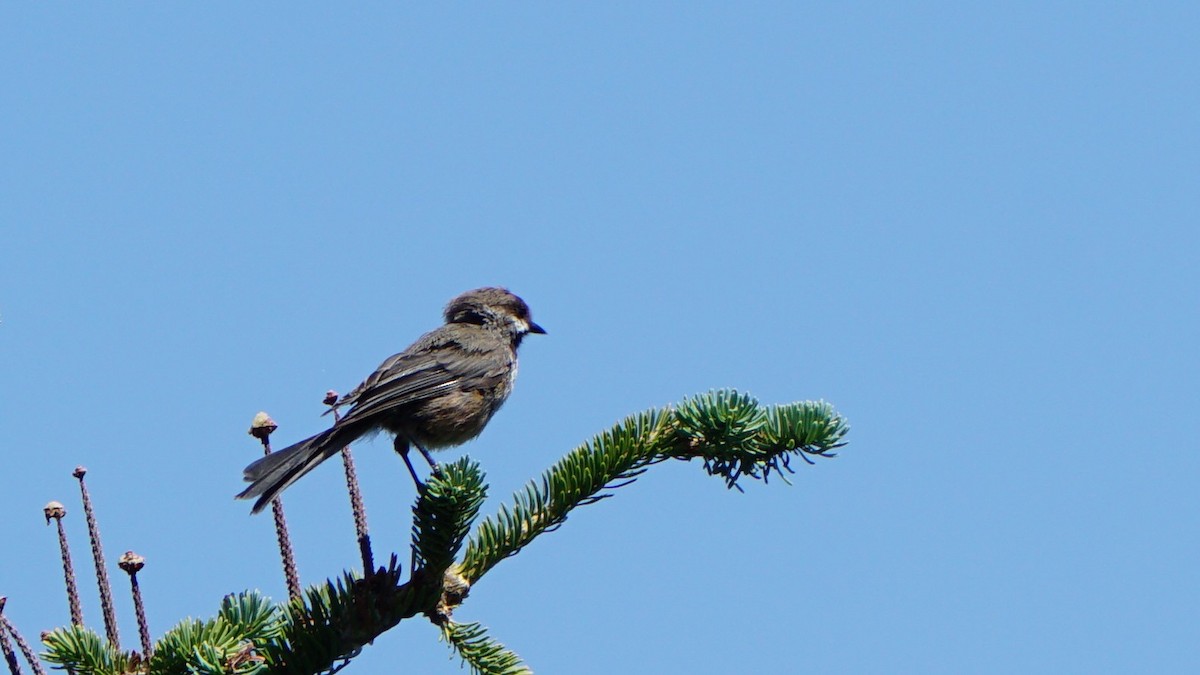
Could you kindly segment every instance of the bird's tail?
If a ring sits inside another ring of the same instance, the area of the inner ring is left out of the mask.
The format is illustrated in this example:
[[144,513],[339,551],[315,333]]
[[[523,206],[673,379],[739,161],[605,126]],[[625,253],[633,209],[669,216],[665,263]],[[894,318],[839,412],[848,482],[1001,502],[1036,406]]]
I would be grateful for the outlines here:
[[244,468],[244,479],[252,484],[236,496],[237,500],[258,497],[252,509],[252,513],[258,513],[286,488],[330,457],[339,452],[343,447],[361,434],[360,430],[343,427],[335,427],[281,450],[265,456]]

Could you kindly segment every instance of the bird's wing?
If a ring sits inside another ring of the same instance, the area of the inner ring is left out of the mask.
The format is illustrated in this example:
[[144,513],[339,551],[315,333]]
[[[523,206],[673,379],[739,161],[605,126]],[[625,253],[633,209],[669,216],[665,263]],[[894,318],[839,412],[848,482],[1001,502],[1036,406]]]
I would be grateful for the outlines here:
[[416,401],[434,397],[467,381],[481,382],[498,375],[487,359],[462,359],[463,348],[453,339],[431,340],[432,335],[427,335],[425,339],[409,349],[388,359],[358,387],[340,401],[338,405],[349,404],[353,406],[341,420],[342,424],[363,420]]
[[327,410],[322,415],[326,415],[344,406],[353,406],[364,392],[375,386],[385,374],[404,366],[398,366],[398,362],[405,360],[413,361],[412,355],[407,351],[392,356],[387,359],[368,377],[351,391],[343,396]]

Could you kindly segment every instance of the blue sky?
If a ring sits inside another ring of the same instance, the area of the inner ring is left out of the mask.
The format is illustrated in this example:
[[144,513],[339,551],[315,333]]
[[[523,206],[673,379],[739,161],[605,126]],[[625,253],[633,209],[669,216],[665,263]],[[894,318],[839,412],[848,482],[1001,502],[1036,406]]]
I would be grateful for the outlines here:
[[[258,448],[244,432],[259,409],[277,419],[279,443],[318,432],[325,389],[345,390],[437,322],[442,304],[464,289],[499,283],[524,296],[549,335],[526,340],[517,392],[479,440],[442,457],[468,454],[482,462],[492,489],[486,513],[569,449],[628,414],[713,388],[736,387],[768,403],[825,398],[851,420],[850,444],[838,459],[800,467],[792,481],[730,492],[695,465],[662,465],[493,570],[460,610],[545,673],[840,673],[1193,672],[1200,607],[1197,425],[1200,168],[1200,11],[1194,3],[928,3],[888,4],[710,3],[498,4],[416,8],[382,4],[39,5],[0,8],[0,513],[0,588],[10,617],[30,636],[68,620],[53,536],[39,510],[51,498],[67,503],[77,569],[89,569],[72,468],[86,464],[110,560],[132,548],[149,560],[141,579],[155,636],[186,616],[210,617],[223,594],[248,588],[285,596],[269,519],[230,499]],[[285,495],[303,581],[313,584],[358,560],[338,469],[331,464]],[[405,547],[412,486],[385,441],[357,449],[377,555]],[[432,627],[413,620],[385,635],[348,672],[458,672]],[[122,638],[134,644],[137,630],[121,587]],[[100,609],[88,579],[84,616],[99,627]]]

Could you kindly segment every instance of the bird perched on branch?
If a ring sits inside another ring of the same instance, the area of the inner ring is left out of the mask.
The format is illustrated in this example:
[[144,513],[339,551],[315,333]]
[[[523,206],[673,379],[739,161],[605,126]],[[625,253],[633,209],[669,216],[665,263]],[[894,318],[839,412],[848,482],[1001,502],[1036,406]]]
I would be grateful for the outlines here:
[[258,498],[251,512],[258,513],[284,489],[359,437],[378,431],[393,433],[395,450],[402,456],[417,485],[422,485],[407,455],[411,445],[419,450],[436,473],[438,466],[427,451],[459,445],[478,436],[512,391],[517,371],[517,348],[528,333],[546,333],[532,319],[526,302],[506,289],[489,287],[468,291],[451,300],[444,310],[445,324],[421,337],[404,351],[390,357],[352,391],[337,401],[333,408],[349,406],[347,412],[326,431],[257,460],[244,469],[244,479],[252,484],[236,497],[240,499]]

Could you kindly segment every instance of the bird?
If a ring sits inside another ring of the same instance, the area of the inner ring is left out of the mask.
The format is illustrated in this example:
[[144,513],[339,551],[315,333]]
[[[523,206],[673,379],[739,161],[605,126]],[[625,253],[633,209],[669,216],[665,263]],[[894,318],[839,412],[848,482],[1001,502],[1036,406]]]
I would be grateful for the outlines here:
[[410,446],[417,447],[437,476],[439,467],[428,451],[460,445],[478,436],[511,393],[518,369],[517,349],[527,334],[545,334],[545,330],[532,320],[529,307],[521,298],[504,288],[486,287],[464,292],[445,305],[443,325],[421,336],[407,349],[388,358],[359,385],[335,402],[330,411],[347,408],[329,429],[262,458],[244,468],[244,480],[252,484],[236,496],[239,500],[257,498],[251,513],[258,513],[285,489],[346,446],[364,436],[384,431],[393,435],[394,449],[402,456],[419,490],[423,486],[407,456]]

